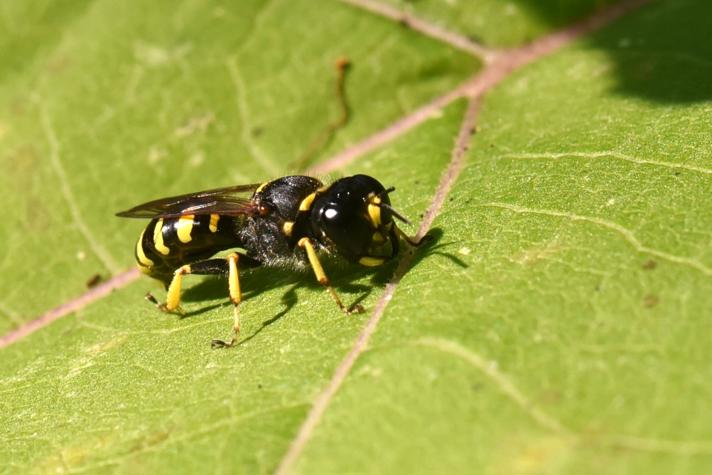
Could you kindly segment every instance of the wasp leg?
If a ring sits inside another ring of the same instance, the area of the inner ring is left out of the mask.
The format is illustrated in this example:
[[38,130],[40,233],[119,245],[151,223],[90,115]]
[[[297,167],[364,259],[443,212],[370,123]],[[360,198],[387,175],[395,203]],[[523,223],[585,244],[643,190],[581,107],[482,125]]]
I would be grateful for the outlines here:
[[362,306],[358,304],[350,307],[345,307],[341,300],[331,285],[328,279],[319,260],[313,245],[308,238],[303,238],[298,241],[298,246],[303,248],[306,252],[311,266],[319,283],[323,285],[330,294],[340,309],[347,314],[356,313],[360,313],[364,310]]
[[421,238],[418,242],[413,238],[407,235],[406,233],[396,226],[394,226],[396,232],[398,236],[408,243],[409,245],[413,247],[417,247],[421,245],[424,241],[425,240]]
[[239,283],[238,268],[239,253],[232,253],[227,256],[229,293],[233,306],[233,313],[234,317],[233,324],[233,334],[229,341],[214,339],[210,342],[213,348],[225,348],[234,346],[239,337],[240,331],[240,324],[239,305],[242,299],[242,296]]
[[[180,308],[180,299],[183,276],[188,274],[203,275],[221,275],[228,274],[229,297],[233,304],[234,321],[233,326],[233,335],[229,341],[214,339],[210,345],[214,347],[229,347],[234,345],[239,335],[240,329],[239,304],[242,298],[239,282],[237,263],[239,259],[239,254],[233,252],[224,259],[210,259],[183,266],[176,270],[168,288],[166,302],[157,306],[162,310],[168,312],[176,312],[184,313]],[[157,303],[151,294],[146,297],[152,302]]]
[[[183,315],[186,313],[180,308],[180,298],[183,275],[192,273],[191,265],[183,265],[175,271],[172,279],[168,287],[166,298],[166,302],[162,304],[158,304],[157,307],[162,311],[170,313],[177,313]],[[146,296],[147,300],[157,303],[155,298],[149,293]]]
[[155,305],[159,310],[162,309],[164,304],[161,304],[153,295],[149,290],[145,295],[144,298],[149,302]]

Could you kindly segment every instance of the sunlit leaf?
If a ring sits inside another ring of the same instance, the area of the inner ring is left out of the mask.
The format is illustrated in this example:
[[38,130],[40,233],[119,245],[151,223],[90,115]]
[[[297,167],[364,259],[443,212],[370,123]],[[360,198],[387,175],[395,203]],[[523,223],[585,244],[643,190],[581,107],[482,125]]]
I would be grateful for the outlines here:
[[[712,136],[709,39],[704,23],[712,8],[694,0],[655,3],[512,74],[485,97],[465,165],[434,223],[430,242],[416,252],[366,349],[334,395],[291,469],[297,473],[629,473],[633,474],[706,473],[712,469],[712,355],[707,318],[712,301],[712,212],[706,204],[712,188]],[[346,57],[353,64],[345,83],[351,116],[313,158],[316,163],[377,131],[463,81],[483,67],[478,60],[393,21],[342,3],[286,0],[269,2],[62,2],[6,2],[0,9],[5,32],[0,40],[0,178],[7,218],[0,230],[0,317],[3,333],[82,293],[93,274],[106,278],[133,265],[131,248],[144,223],[114,218],[113,213],[154,197],[281,176],[338,114],[335,62]],[[223,279],[186,279],[185,318],[160,313],[142,298],[147,289],[162,297],[158,285],[144,277],[0,351],[0,473],[273,473],[374,309],[397,265],[396,261],[374,271],[329,261],[326,270],[346,302],[362,301],[367,313],[345,317],[309,274],[262,268],[243,273],[243,344],[227,351],[210,350],[209,339],[228,337],[233,317]],[[337,174],[367,173],[396,188],[393,205],[417,224],[432,200],[462,124],[466,101],[459,99],[395,140],[340,169]],[[391,3],[449,30],[482,39],[490,46],[513,46],[578,19],[608,2],[480,2],[421,1]],[[518,21],[502,21],[502,9],[515,8]]]

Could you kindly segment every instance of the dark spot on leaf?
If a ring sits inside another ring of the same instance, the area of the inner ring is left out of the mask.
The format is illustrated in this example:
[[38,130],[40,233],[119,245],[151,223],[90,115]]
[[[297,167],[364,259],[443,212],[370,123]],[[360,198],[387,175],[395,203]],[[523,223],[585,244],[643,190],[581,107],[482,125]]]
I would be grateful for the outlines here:
[[102,274],[97,273],[93,275],[85,282],[86,287],[90,289],[98,285],[103,279],[101,275]]
[[649,294],[644,297],[642,302],[644,307],[647,308],[652,308],[658,305],[659,301],[659,299],[656,295],[652,294]]
[[650,259],[643,263],[642,268],[646,270],[652,270],[656,268],[657,267],[657,263],[655,260],[651,259]]
[[264,131],[264,128],[260,127],[254,127],[251,131],[252,136],[254,137],[258,137],[262,135]]

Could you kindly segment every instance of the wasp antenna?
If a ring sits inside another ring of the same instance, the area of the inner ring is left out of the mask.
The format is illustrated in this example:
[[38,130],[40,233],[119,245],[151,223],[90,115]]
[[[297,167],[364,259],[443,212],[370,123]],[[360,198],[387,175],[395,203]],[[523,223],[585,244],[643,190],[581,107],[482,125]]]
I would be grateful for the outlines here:
[[388,204],[384,203],[381,203],[380,206],[389,210],[393,215],[395,217],[401,221],[409,225],[413,224],[406,218],[399,213],[392,207]]
[[385,195],[387,195],[395,191],[395,187],[392,186],[379,192],[377,196],[381,198]]

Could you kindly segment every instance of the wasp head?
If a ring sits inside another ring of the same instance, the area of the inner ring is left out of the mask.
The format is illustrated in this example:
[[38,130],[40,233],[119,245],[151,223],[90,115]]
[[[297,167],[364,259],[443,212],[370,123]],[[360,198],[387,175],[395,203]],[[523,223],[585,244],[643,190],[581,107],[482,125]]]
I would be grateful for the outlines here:
[[316,198],[312,209],[311,220],[314,233],[334,245],[339,253],[349,260],[368,266],[377,266],[398,254],[398,233],[393,218],[404,219],[391,208],[388,193],[394,189],[385,189],[381,183],[368,175],[357,175],[337,180],[325,191]]

